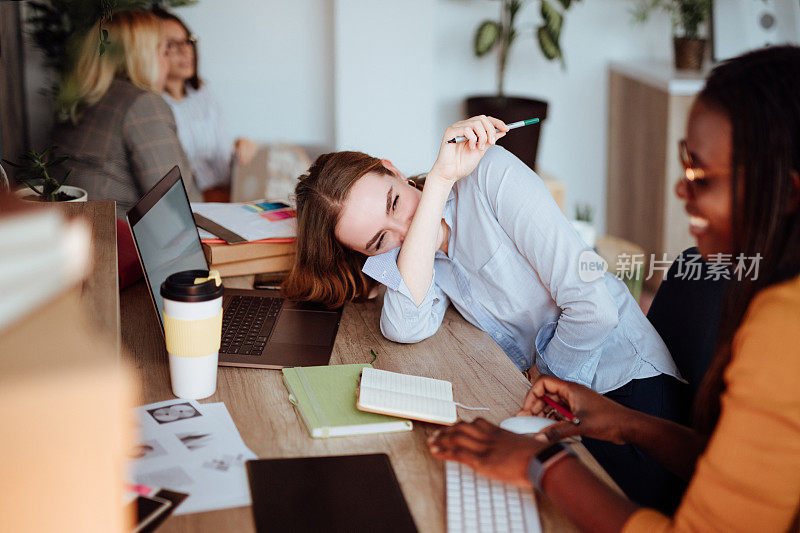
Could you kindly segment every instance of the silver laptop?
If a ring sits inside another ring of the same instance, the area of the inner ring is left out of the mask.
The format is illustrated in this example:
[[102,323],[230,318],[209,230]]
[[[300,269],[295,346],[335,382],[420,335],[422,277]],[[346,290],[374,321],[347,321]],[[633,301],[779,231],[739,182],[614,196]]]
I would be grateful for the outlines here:
[[[324,365],[328,364],[341,317],[341,309],[331,310],[318,305],[288,301],[280,297],[278,290],[246,290],[226,288],[223,300],[222,344],[219,355],[219,365],[279,369],[284,367]],[[179,271],[209,268],[204,255],[180,172],[177,165],[144,196],[127,214],[149,291],[159,318],[163,334],[163,302],[160,293],[161,285],[169,275]]]

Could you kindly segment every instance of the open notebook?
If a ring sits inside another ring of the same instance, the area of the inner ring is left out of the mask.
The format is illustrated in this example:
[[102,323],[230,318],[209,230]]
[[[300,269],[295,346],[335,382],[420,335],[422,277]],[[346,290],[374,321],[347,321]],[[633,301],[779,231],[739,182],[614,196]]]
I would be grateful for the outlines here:
[[456,404],[453,399],[452,384],[448,381],[391,372],[365,367],[362,372],[357,406],[359,410],[448,425],[457,422]]

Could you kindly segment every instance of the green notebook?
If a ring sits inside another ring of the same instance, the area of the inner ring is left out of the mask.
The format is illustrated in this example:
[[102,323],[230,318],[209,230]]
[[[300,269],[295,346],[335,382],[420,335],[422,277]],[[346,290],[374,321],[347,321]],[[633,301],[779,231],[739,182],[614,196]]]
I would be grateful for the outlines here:
[[312,437],[318,438],[405,431],[411,431],[412,421],[390,416],[365,412],[356,409],[357,394],[362,368],[373,368],[370,364],[339,365],[286,368],[282,369],[284,383],[290,393],[289,400],[295,406]]

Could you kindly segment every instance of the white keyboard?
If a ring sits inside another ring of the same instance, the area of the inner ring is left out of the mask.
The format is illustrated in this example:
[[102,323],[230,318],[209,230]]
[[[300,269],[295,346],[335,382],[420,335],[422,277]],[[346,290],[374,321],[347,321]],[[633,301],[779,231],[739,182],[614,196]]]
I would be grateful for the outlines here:
[[541,532],[538,512],[532,489],[523,489],[483,477],[468,466],[447,460],[445,470],[446,485],[447,527],[449,533],[470,532]]

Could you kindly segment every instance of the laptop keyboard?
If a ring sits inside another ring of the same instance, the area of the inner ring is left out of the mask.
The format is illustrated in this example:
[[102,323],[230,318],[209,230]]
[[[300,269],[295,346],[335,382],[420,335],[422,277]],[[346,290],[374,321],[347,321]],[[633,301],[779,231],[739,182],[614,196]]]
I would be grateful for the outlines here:
[[232,298],[223,315],[221,347],[219,352],[227,354],[254,355],[261,355],[266,344],[270,333],[275,323],[283,302],[281,298],[243,296],[237,295]]

